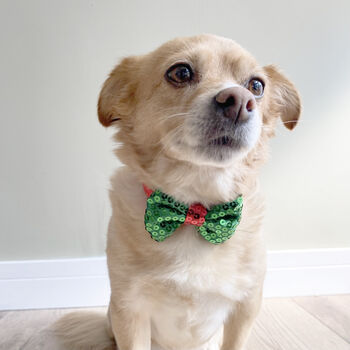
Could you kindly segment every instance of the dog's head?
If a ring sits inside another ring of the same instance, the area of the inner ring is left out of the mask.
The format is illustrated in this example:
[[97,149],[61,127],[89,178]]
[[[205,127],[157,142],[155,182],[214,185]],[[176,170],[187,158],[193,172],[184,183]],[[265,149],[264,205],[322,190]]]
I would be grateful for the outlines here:
[[[261,67],[247,51],[231,40],[211,35],[203,35],[194,37],[174,39],[148,55],[126,58],[113,70],[102,89],[98,105],[99,120],[105,126],[118,126],[117,140],[122,144],[121,149],[129,154],[133,153],[139,164],[152,162],[165,157],[194,164],[223,167],[246,158],[272,135],[276,123],[279,117],[288,129],[293,129],[297,123],[300,112],[300,103],[299,96],[293,84],[273,66]],[[122,161],[128,163],[128,158],[121,152]]]

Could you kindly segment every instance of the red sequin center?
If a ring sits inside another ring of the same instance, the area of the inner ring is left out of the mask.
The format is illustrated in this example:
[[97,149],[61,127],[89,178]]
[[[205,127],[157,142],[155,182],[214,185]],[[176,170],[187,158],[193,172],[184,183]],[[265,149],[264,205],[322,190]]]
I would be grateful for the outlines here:
[[184,223],[187,224],[191,224],[197,226],[202,226],[205,221],[205,217],[207,213],[207,211],[205,207],[199,203],[197,203],[191,205],[188,210],[186,218]]

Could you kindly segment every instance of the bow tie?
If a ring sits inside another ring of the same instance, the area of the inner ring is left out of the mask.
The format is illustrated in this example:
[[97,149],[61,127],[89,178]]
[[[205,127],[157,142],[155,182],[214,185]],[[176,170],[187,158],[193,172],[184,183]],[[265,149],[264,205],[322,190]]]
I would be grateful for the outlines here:
[[232,202],[216,205],[209,210],[202,205],[198,203],[187,206],[180,202],[175,201],[172,197],[158,190],[153,191],[144,185],[144,191],[148,197],[147,202],[147,207],[145,213],[145,228],[150,234],[153,239],[159,242],[163,241],[167,238],[179,227],[183,224],[188,224],[195,225],[200,235],[208,241],[214,244],[219,244],[224,242],[230,238],[234,233],[240,221],[241,217],[243,202],[242,195]]

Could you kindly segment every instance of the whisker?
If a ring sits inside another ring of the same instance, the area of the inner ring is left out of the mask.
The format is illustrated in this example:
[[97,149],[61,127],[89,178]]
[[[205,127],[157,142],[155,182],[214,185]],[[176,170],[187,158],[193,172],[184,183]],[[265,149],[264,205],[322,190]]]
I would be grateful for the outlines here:
[[[171,146],[170,144],[174,137],[178,136],[178,135],[182,130],[183,125],[181,124],[179,125],[169,132],[167,133],[162,137],[155,143],[152,145],[155,146],[159,144],[163,144],[161,148],[156,156],[157,157],[158,157],[160,153],[167,149],[167,148]],[[168,139],[166,143],[163,143],[164,139]]]
[[164,116],[164,117],[160,122],[162,123],[167,121],[173,118],[183,116],[187,116],[192,114],[188,112],[184,112],[182,113],[177,113],[170,115],[168,115]]

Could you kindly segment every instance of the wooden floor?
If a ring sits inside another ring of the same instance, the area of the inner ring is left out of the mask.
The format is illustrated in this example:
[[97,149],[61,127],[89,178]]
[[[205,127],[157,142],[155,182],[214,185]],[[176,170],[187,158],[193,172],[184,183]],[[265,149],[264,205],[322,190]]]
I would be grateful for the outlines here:
[[[282,299],[266,299],[259,317],[254,328],[248,345],[247,350],[350,350],[350,294],[341,296],[305,297]],[[64,350],[57,344],[50,331],[50,327],[53,322],[62,315],[71,311],[70,309],[54,310],[16,311],[0,311],[0,350]]]

